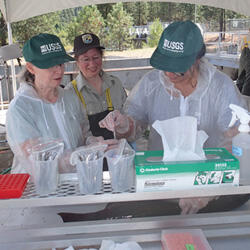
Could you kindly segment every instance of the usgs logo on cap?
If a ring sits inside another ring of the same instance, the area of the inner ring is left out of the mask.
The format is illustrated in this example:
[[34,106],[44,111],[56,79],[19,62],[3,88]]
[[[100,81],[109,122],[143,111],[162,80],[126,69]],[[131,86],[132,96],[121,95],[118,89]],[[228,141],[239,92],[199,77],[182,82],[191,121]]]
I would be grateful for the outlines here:
[[53,43],[47,44],[40,46],[42,56],[43,55],[50,53],[56,52],[60,52],[62,51],[62,47],[61,47],[60,43],[56,42],[58,43]]
[[184,52],[184,43],[182,42],[174,41],[170,41],[166,39],[164,40],[163,49],[173,52],[182,53]]

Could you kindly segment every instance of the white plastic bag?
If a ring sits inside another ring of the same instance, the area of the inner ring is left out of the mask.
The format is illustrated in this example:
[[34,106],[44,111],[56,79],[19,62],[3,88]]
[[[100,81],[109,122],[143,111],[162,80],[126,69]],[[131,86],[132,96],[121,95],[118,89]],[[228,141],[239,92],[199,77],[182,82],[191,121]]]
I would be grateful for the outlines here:
[[[132,241],[128,241],[123,243],[115,243],[114,241],[110,240],[103,240],[101,246],[99,250],[142,250],[142,249],[137,242]],[[82,250],[96,250],[98,249],[91,248],[87,249],[83,248],[85,249],[79,249]],[[75,249],[71,246],[68,248],[64,250],[73,250]]]
[[114,241],[110,240],[103,240],[101,246],[99,250],[142,250],[142,249],[139,245],[139,244],[133,241],[129,241],[122,243],[115,243]]

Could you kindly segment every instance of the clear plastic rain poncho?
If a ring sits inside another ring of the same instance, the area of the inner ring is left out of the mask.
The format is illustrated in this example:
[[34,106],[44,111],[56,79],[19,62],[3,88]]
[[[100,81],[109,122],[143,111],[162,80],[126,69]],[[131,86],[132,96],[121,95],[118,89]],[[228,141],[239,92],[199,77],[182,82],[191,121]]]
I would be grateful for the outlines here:
[[67,162],[66,155],[69,155],[71,151],[80,146],[84,145],[86,137],[91,135],[89,129],[89,125],[85,110],[73,91],[74,90],[65,90],[59,87],[58,86],[59,94],[58,99],[56,103],[50,103],[43,100],[38,96],[34,88],[26,83],[22,83],[9,107],[6,118],[7,140],[14,154],[14,159],[12,169],[12,173],[25,172],[29,172],[29,150],[38,142],[53,138],[62,140],[64,144],[64,152],[62,156],[66,158],[61,162]]
[[198,130],[203,130],[207,133],[209,137],[204,146],[207,147],[223,147],[226,140],[224,132],[228,130],[228,126],[232,116],[229,106],[230,103],[245,107],[246,105],[238,90],[231,79],[226,75],[218,70],[203,58],[200,62],[199,67],[199,71],[198,82],[195,90],[188,97],[183,97],[180,91],[174,88],[174,86],[163,72],[164,71],[154,70],[145,75],[139,83],[135,87],[130,94],[125,105],[125,112],[136,120],[137,126],[137,131],[143,131],[144,127],[150,126],[149,147],[150,150],[162,150],[162,142],[160,136],[151,126],[157,119],[161,121],[180,116],[188,115],[196,117],[198,121]]

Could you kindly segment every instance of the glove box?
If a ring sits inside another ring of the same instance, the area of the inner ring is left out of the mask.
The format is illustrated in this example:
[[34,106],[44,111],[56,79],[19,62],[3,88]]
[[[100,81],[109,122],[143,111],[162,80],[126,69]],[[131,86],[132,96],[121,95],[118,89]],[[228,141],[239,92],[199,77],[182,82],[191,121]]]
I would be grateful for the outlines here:
[[144,191],[173,190],[189,189],[214,187],[230,185],[237,186],[239,185],[239,160],[223,148],[208,148],[204,149],[207,160],[191,161],[176,161],[162,162],[161,159],[163,155],[163,151],[142,151],[136,152],[135,160],[136,178],[136,192]]

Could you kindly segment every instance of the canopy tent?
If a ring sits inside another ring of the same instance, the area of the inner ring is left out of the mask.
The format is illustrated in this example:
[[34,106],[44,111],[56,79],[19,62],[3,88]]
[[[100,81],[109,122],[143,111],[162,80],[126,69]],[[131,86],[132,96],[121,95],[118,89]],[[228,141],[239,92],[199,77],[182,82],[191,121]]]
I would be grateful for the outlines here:
[[[120,2],[132,2],[137,0],[41,0],[0,0],[0,8],[5,18],[6,22],[10,23],[19,21],[27,19],[31,17],[41,15],[47,13],[61,10],[69,8],[79,7],[79,6],[100,4]],[[250,16],[250,0],[160,0],[160,1],[164,2],[168,2],[189,3],[194,4],[211,6],[231,10],[245,15]],[[150,1],[155,1],[159,2],[159,0],[154,0]],[[139,1],[145,1],[141,0]]]
[[[8,36],[9,44],[12,44],[12,38],[11,23],[27,19],[36,16],[65,9],[88,5],[103,4],[107,3],[124,2],[147,1],[149,0],[41,0],[0,0],[0,9],[7,23],[8,31]],[[160,1],[165,2],[170,2],[187,3],[200,5],[204,5],[232,10],[245,15],[250,16],[250,0],[160,0]],[[16,88],[15,69],[13,59],[11,62],[11,67],[13,83],[13,91],[15,95]],[[160,2],[157,0],[150,0],[155,1]]]

